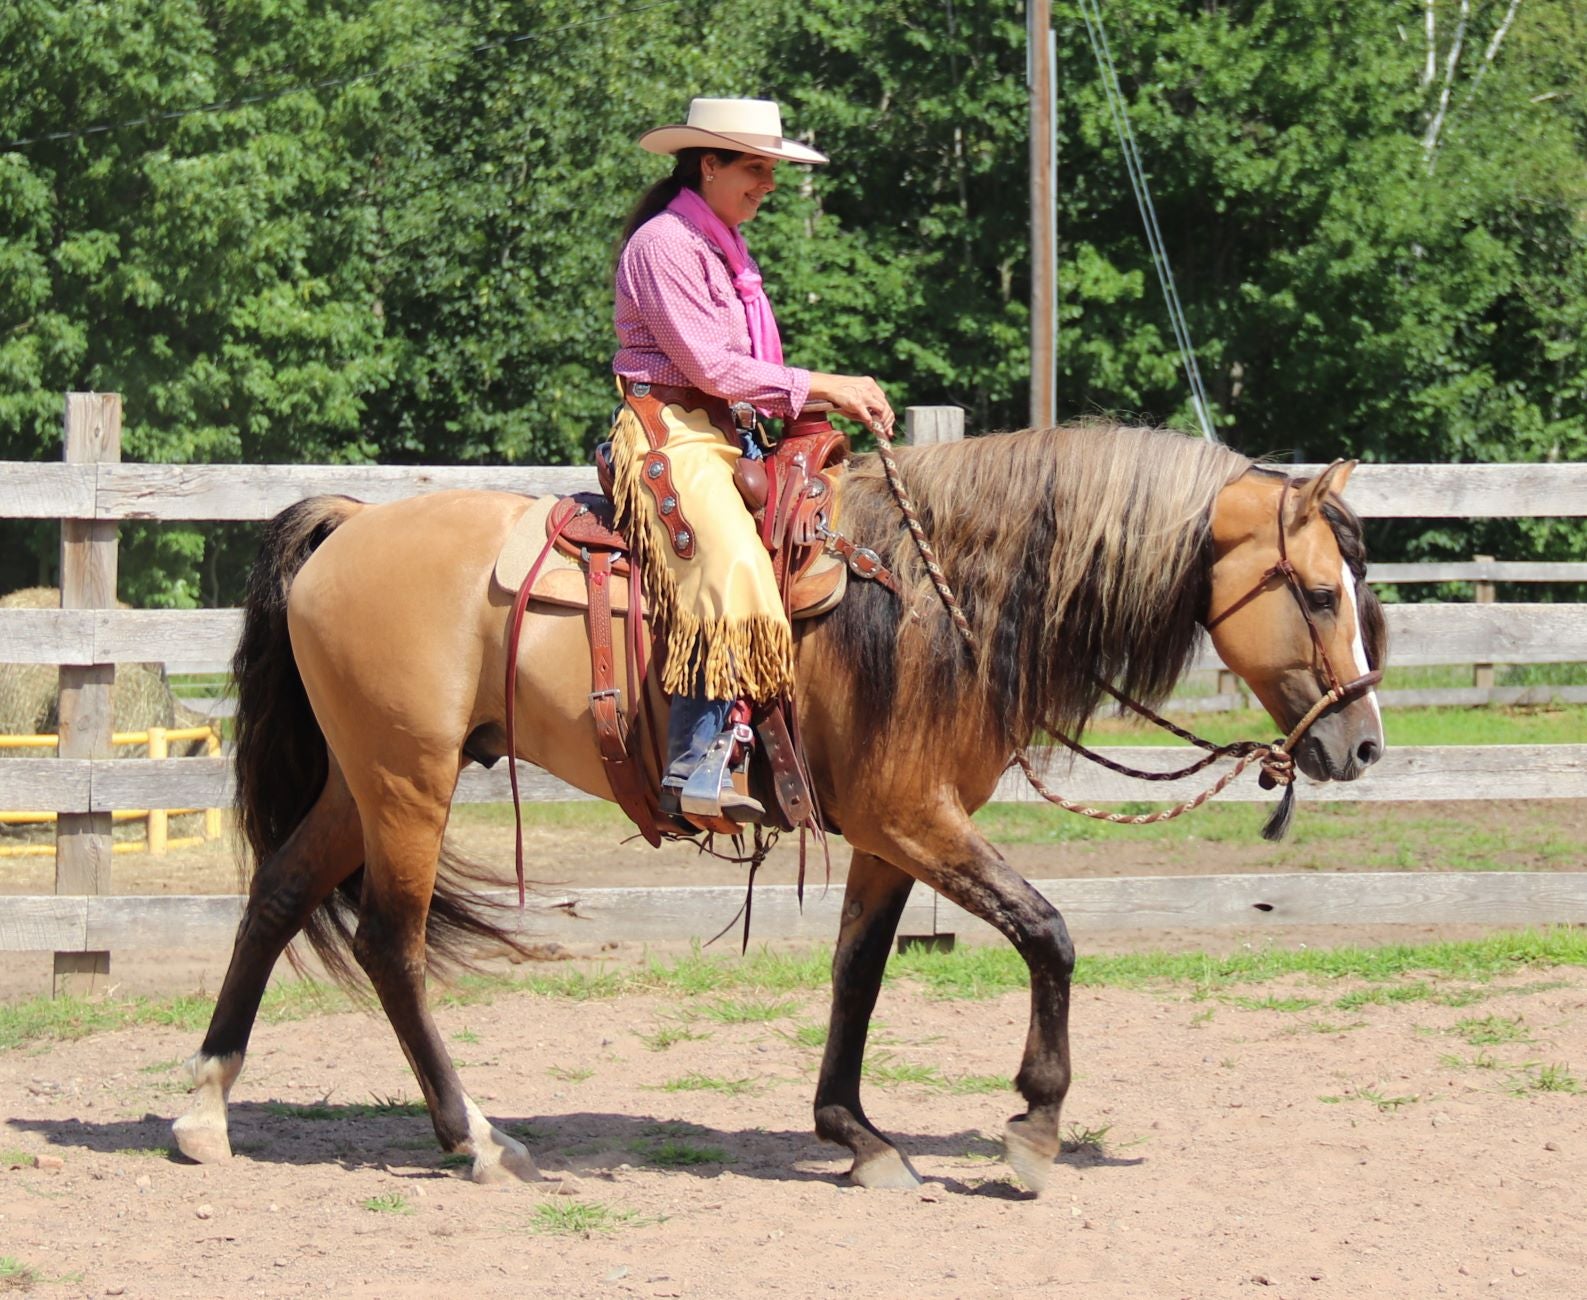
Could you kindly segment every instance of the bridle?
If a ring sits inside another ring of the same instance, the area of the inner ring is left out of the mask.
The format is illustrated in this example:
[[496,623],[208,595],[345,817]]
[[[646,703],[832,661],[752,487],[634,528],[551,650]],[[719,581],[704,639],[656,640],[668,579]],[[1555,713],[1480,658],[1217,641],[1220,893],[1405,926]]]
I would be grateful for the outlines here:
[[1296,602],[1313,644],[1325,694],[1303,719],[1302,724],[1286,741],[1286,748],[1328,710],[1355,699],[1378,684],[1383,676],[1381,670],[1372,669],[1346,683],[1341,681],[1333,665],[1308,602],[1297,571],[1288,556],[1285,526],[1285,512],[1289,493],[1297,485],[1295,480],[1286,478],[1280,492],[1277,509],[1277,541],[1278,559],[1263,573],[1246,593],[1204,624],[1208,632],[1263,593],[1273,578],[1282,577]]
[[[1284,739],[1266,744],[1247,740],[1219,746],[1176,725],[1098,678],[1101,688],[1130,710],[1184,740],[1207,751],[1206,756],[1176,771],[1152,772],[1131,768],[1106,758],[1058,732],[1054,737],[1070,750],[1121,775],[1152,781],[1173,780],[1199,772],[1222,757],[1236,757],[1236,765],[1208,788],[1173,808],[1140,815],[1106,812],[1065,799],[1044,786],[1023,746],[1015,748],[1010,765],[1018,765],[1034,789],[1047,801],[1076,814],[1116,824],[1142,825],[1172,820],[1194,809],[1222,791],[1254,761],[1261,764],[1260,784],[1266,789],[1282,785],[1285,795],[1261,833],[1271,841],[1284,837],[1293,811],[1294,748],[1324,714],[1364,694],[1382,680],[1381,669],[1372,669],[1347,683],[1340,682],[1307,603],[1300,579],[1287,553],[1284,518],[1289,493],[1296,483],[1286,476],[1277,505],[1277,560],[1264,572],[1251,589],[1203,626],[1209,631],[1262,593],[1274,577],[1282,577],[1295,597],[1321,666],[1322,694]],[[973,630],[938,561],[903,482],[887,433],[873,426],[885,474],[924,565],[949,616],[973,656],[977,649]]]

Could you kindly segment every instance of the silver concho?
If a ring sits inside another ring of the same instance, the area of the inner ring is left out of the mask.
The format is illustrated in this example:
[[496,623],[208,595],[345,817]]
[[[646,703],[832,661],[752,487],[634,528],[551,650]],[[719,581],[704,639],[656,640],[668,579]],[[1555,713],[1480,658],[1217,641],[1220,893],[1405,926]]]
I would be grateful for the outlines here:
[[692,536],[688,530],[679,530],[675,537],[675,543],[678,548],[687,548],[692,542]]
[[646,468],[646,475],[651,479],[657,479],[664,473],[664,465],[659,461],[652,461]]
[[660,512],[664,515],[670,514],[676,507],[676,498],[669,496],[661,501],[660,508]]

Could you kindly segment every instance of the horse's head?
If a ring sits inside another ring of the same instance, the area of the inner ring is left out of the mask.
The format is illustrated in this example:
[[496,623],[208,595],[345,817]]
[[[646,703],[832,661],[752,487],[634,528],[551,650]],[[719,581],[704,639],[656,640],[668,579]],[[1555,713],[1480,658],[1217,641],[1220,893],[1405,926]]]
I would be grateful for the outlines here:
[[1384,744],[1381,715],[1374,690],[1387,642],[1382,609],[1365,581],[1365,557],[1359,521],[1339,497],[1356,462],[1340,460],[1313,479],[1297,481],[1259,470],[1247,473],[1217,495],[1212,514],[1213,567],[1207,627],[1220,658],[1246,682],[1284,732],[1289,733],[1333,689],[1343,697],[1319,715],[1293,749],[1298,767],[1318,780],[1353,780],[1382,755]]

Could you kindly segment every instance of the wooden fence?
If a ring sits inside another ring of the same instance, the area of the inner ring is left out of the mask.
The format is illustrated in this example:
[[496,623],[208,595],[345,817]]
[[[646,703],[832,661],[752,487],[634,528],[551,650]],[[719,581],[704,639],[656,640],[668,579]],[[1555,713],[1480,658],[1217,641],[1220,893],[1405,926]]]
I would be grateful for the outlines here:
[[[231,802],[231,774],[225,758],[110,759],[108,695],[116,663],[164,660],[172,670],[228,661],[240,631],[239,610],[121,610],[114,608],[117,524],[125,520],[264,520],[306,495],[341,492],[372,503],[445,488],[472,487],[541,494],[593,489],[594,470],[562,467],[168,466],[119,463],[120,403],[113,395],[70,394],[67,398],[65,463],[0,463],[0,517],[61,520],[63,543],[63,609],[0,611],[0,662],[59,664],[62,677],[62,741],[58,758],[0,760],[0,810],[39,809],[60,812],[55,896],[0,897],[0,951],[55,951],[58,989],[77,973],[106,973],[112,948],[225,945],[240,909],[235,897],[111,897],[109,820],[117,808],[215,807]],[[1099,927],[1357,921],[1587,921],[1587,874],[1394,875],[1264,876],[1037,882],[1074,920]],[[1587,743],[1545,746],[1395,747],[1391,721],[1388,753],[1365,780],[1345,786],[1303,782],[1302,798],[1347,801],[1587,798]],[[1362,465],[1351,479],[1349,498],[1364,517],[1587,517],[1587,464],[1541,465]],[[1389,606],[1394,665],[1573,663],[1587,658],[1587,604],[1491,603]],[[585,936],[678,939],[713,933],[738,905],[738,890],[578,890],[528,919],[529,926]],[[1587,566],[1484,561],[1463,565],[1382,567],[1393,581],[1583,581]],[[760,937],[832,936],[838,892],[796,910],[789,889],[757,892],[756,927]],[[1102,804],[1140,799],[1140,785],[1082,763],[1059,782],[1068,796]],[[904,928],[965,932],[976,924],[918,890]],[[498,802],[509,798],[508,773],[470,767],[459,783],[460,802]],[[960,437],[957,412],[913,408],[905,432],[915,442]],[[520,764],[524,797],[533,801],[587,798],[546,774]],[[1176,765],[1175,749],[1129,749],[1136,765]],[[995,798],[1014,802],[1034,799],[1016,772],[1006,777]],[[1221,797],[1250,801],[1274,798],[1246,780]],[[1194,783],[1154,786],[1153,801],[1185,798]],[[1209,648],[1197,667],[1219,667]]]

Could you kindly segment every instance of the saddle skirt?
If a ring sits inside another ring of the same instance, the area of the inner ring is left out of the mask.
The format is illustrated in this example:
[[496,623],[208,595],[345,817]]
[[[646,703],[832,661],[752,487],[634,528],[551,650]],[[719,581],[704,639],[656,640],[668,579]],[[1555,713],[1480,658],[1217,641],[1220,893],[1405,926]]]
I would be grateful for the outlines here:
[[[586,556],[593,550],[610,553],[613,574],[626,577],[629,563],[626,541],[612,527],[612,502],[594,493],[567,497],[548,496],[534,499],[509,533],[495,561],[494,580],[508,594],[516,593],[547,545],[548,539],[559,523],[564,526],[550,554],[546,556],[529,597],[534,601],[582,610],[589,605]],[[790,599],[790,617],[798,621],[828,612],[842,600],[847,585],[848,567],[840,555],[821,552],[795,580]],[[608,585],[612,613],[627,614],[629,597],[627,581]],[[823,491],[831,495],[823,516],[833,520],[840,499],[841,475]]]

